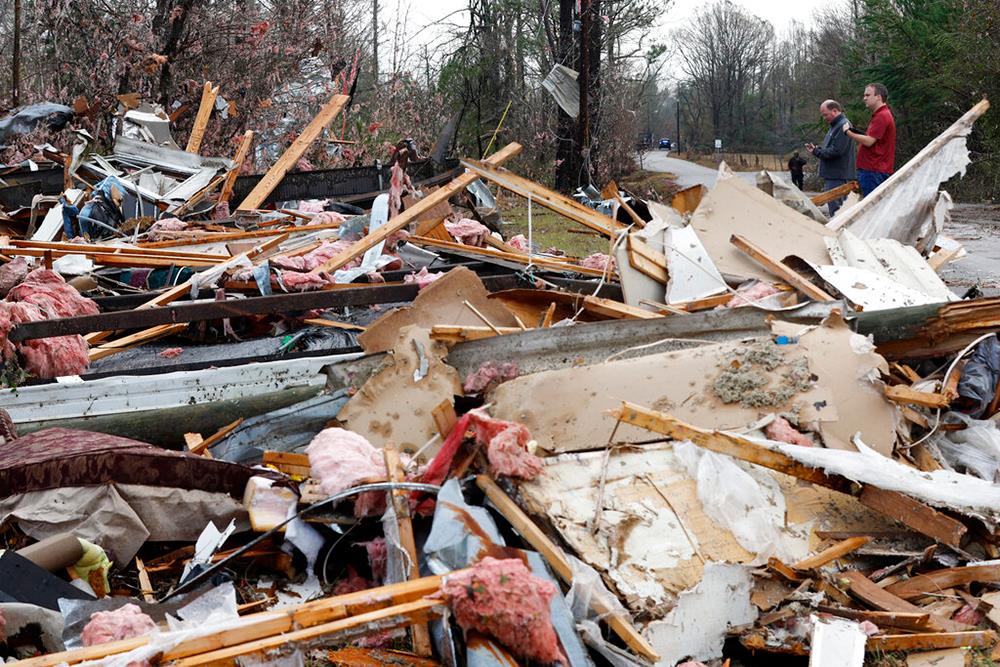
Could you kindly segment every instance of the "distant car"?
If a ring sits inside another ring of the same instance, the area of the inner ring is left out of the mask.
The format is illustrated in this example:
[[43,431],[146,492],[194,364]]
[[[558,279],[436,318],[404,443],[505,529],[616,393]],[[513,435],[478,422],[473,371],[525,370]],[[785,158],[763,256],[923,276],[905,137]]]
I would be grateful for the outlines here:
[[658,146],[661,149],[670,150],[671,146],[671,141],[667,138],[660,138]]

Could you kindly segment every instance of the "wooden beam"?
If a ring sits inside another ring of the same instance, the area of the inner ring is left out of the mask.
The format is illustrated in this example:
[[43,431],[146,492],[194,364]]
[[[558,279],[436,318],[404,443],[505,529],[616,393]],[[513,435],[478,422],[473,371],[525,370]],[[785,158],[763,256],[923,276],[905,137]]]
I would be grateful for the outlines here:
[[[861,573],[857,571],[846,571],[837,575],[838,579],[847,583],[849,587],[849,593],[858,600],[878,610],[890,612],[900,612],[912,614],[927,614],[925,610],[884,590]],[[969,627],[938,615],[932,614],[928,620],[930,629],[952,632],[965,630]]]
[[617,183],[612,179],[602,190],[601,195],[604,199],[613,199],[617,201],[619,205],[629,216],[633,223],[640,228],[644,228],[646,223],[622,197],[621,197]]
[[860,537],[855,537],[844,540],[825,549],[792,565],[794,569],[802,571],[814,570],[842,557],[869,543],[873,539],[867,535]]
[[874,636],[869,638],[866,645],[866,652],[883,651],[881,652],[925,650],[967,647],[984,647],[994,645],[997,641],[997,634],[993,631],[968,631],[962,632],[928,633],[889,635]]
[[[439,617],[445,613],[447,606],[441,599],[431,598],[406,603],[286,633],[254,640],[209,652],[196,654],[173,662],[173,667],[192,667],[209,664],[228,664],[237,657],[275,649],[291,643],[312,640],[321,637],[335,638],[345,640],[376,632],[417,625]],[[170,650],[164,654],[164,661],[169,660]]]
[[351,331],[358,331],[363,332],[367,330],[367,327],[350,323],[346,323],[322,318],[309,318],[302,321],[307,324]]
[[[416,545],[409,510],[409,492],[402,490],[388,491],[388,500],[393,506],[400,545],[408,556],[409,570],[406,574],[406,579],[412,581],[420,578]],[[411,638],[414,652],[421,657],[429,657],[433,654],[428,626],[416,622],[411,628]],[[389,478],[393,482],[403,482],[405,478],[398,451],[393,445],[387,443],[382,450]]]
[[870,485],[865,485],[857,499],[864,505],[904,524],[925,535],[950,546],[959,547],[968,529],[964,524],[904,494],[877,488]]
[[[418,219],[426,212],[463,190],[477,179],[476,174],[465,173],[429,194],[401,213],[353,244],[344,251],[314,269],[311,273],[332,272],[342,267],[353,259]],[[523,146],[512,142],[486,160],[489,164],[500,165],[520,153]],[[438,224],[432,219],[433,226],[423,230],[418,227],[417,231],[428,231]]]
[[919,166],[930,159],[950,141],[966,132],[979,117],[983,115],[990,106],[987,100],[983,99],[948,128],[929,143],[916,155],[860,202],[846,211],[835,223],[831,222],[827,224],[827,228],[835,231],[849,225],[865,212],[894,190],[898,184],[908,179]]
[[858,187],[857,181],[851,181],[832,189],[819,194],[811,198],[812,203],[816,206],[820,206],[838,198],[846,196],[852,192],[857,191]]
[[861,485],[859,489],[851,480],[837,475],[828,475],[821,470],[807,466],[780,452],[773,451],[735,434],[698,428],[685,423],[671,416],[624,401],[622,407],[612,413],[622,421],[666,436],[676,440],[690,440],[698,446],[796,477],[815,484],[857,497],[861,503],[894,519],[921,533],[951,546],[958,547],[967,529],[965,525],[901,493],[876,488],[869,485]]
[[86,244],[79,244],[60,242],[45,242],[16,239],[11,239],[8,244],[17,248],[38,249],[51,249],[57,251],[63,251],[68,254],[84,254],[88,253],[97,254],[133,254],[142,256],[187,259],[216,260],[225,261],[230,256],[213,253],[189,252],[170,250],[161,250],[129,245],[125,246]]
[[455,242],[440,241],[426,237],[412,236],[407,240],[418,245],[436,248],[444,250],[481,256],[514,263],[526,266],[530,263],[537,266],[553,270],[576,273],[597,277],[601,277],[606,274],[603,270],[585,267],[562,260],[534,255],[529,258],[528,254],[518,253],[509,253],[489,248],[476,247]]
[[740,235],[733,234],[730,239],[731,244],[744,253],[771,274],[780,278],[794,287],[813,300],[823,302],[834,301],[834,298],[779,260],[772,257]]
[[[311,233],[317,231],[329,229],[336,229],[340,227],[341,223],[329,223],[317,225],[289,226],[270,229],[262,229],[244,232],[199,233],[195,232],[188,235],[162,241],[139,243],[140,248],[164,248],[191,245],[198,245],[215,242],[227,242],[252,238],[266,238],[284,234],[294,234]],[[175,232],[180,235],[187,232]]]
[[212,87],[212,83],[207,81],[204,85],[199,107],[191,132],[185,152],[198,154],[205,131],[215,104],[216,98],[219,91],[219,86]]
[[869,621],[881,628],[888,627],[904,629],[919,632],[927,632],[930,618],[930,612],[906,612],[862,610],[824,605],[817,605],[817,611],[857,621]]
[[630,265],[647,276],[661,283],[666,284],[669,277],[668,273],[666,255],[657,251],[633,234],[629,234],[627,240],[627,248]]
[[[542,532],[538,527],[496,483],[493,479],[485,475],[479,475],[476,479],[477,484],[497,510],[506,518],[522,538],[542,555],[559,578],[567,584],[572,584],[573,580],[572,566],[563,551]],[[609,613],[597,595],[591,599],[594,611],[603,616],[608,625],[625,643],[634,652],[653,663],[659,662],[659,655],[649,642],[640,634],[627,618],[617,614],[605,615]]]
[[477,175],[525,198],[530,198],[532,202],[549,209],[608,237],[613,237],[617,231],[626,228],[621,223],[590,208],[528,179],[519,176],[507,170],[498,169],[488,161],[463,160],[462,164]]
[[[201,655],[224,648],[242,644],[263,637],[281,638],[283,633],[346,619],[377,610],[398,609],[400,605],[433,595],[440,590],[441,576],[432,576],[419,579],[316,600],[280,610],[259,612],[242,617],[234,626],[209,635],[184,640],[163,654],[163,661]],[[50,654],[26,660],[23,667],[55,667],[63,663],[72,664],[116,655],[149,644],[150,635]]]
[[918,575],[889,585],[884,589],[903,599],[910,600],[930,594],[937,594],[949,588],[966,585],[973,582],[988,583],[1000,583],[1000,565],[970,565],[963,567],[945,568]]
[[0,253],[13,256],[53,257],[58,258],[65,256],[82,256],[91,259],[95,264],[118,267],[168,267],[173,266],[202,268],[214,266],[230,258],[221,255],[210,260],[202,259],[159,257],[122,252],[107,254],[89,251],[82,249],[76,252],[69,251],[6,247],[0,249]]
[[169,324],[156,326],[116,340],[105,343],[91,349],[88,354],[91,362],[116,354],[151,341],[181,332],[187,328],[188,324]]
[[496,336],[522,332],[519,327],[500,327],[492,328],[484,326],[440,325],[434,325],[431,330],[430,337],[435,340],[439,340],[454,343],[470,340],[477,340]]
[[614,319],[657,319],[663,317],[661,314],[641,308],[629,305],[609,299],[589,295],[584,297],[583,302],[584,309],[590,312]]
[[227,201],[231,198],[235,183],[249,152],[254,136],[254,131],[248,129],[243,136],[233,159],[234,167],[227,172],[219,198],[219,202]]
[[894,403],[905,405],[916,405],[933,409],[946,408],[951,402],[947,396],[939,393],[919,391],[905,385],[897,385],[893,386],[886,386],[883,391],[886,398]]
[[279,158],[236,209],[239,210],[252,210],[257,209],[271,192],[283,179],[289,170],[293,168],[304,153],[331,121],[339,114],[349,101],[351,97],[335,93],[319,112]]

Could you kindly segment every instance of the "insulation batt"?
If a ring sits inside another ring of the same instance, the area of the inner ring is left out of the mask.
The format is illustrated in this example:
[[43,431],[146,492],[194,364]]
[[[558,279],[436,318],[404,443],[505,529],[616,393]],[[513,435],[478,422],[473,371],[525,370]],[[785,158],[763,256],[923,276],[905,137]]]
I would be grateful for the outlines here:
[[475,371],[468,376],[463,385],[463,389],[467,394],[480,393],[488,388],[492,388],[501,383],[518,377],[519,373],[518,365],[514,362],[498,362],[490,360],[485,362]]
[[328,199],[323,199],[321,200],[307,200],[299,202],[298,211],[302,213],[320,213],[324,210],[329,201]]
[[176,218],[164,218],[153,223],[147,231],[148,237],[153,240],[163,240],[173,238],[172,232],[183,231],[189,228],[187,223]]
[[531,439],[530,432],[523,424],[492,418],[472,410],[477,441],[487,446],[487,458],[493,472],[499,475],[527,480],[535,479],[542,469],[541,460],[528,451],[528,444]]
[[84,646],[92,646],[109,642],[137,637],[147,634],[156,628],[152,618],[142,612],[136,604],[127,604],[113,611],[100,611],[92,614],[90,620],[82,631],[81,640]]
[[475,220],[463,218],[455,222],[445,220],[444,225],[449,234],[462,244],[483,247],[486,237],[490,235],[490,230],[484,225]]
[[757,282],[747,287],[742,287],[738,288],[736,294],[721,308],[732,308],[740,306],[744,306],[758,301],[781,292],[772,284],[765,282]]
[[377,537],[370,541],[359,543],[359,546],[365,547],[373,578],[379,581],[384,581],[387,573],[387,561],[388,555],[386,542],[384,537]]
[[0,267],[0,297],[5,297],[10,290],[25,279],[28,273],[28,266],[24,257],[17,257],[12,261]]
[[344,222],[347,218],[343,215],[333,211],[319,211],[305,226],[314,225],[321,225],[338,224]]
[[409,274],[405,276],[403,280],[404,284],[417,284],[419,289],[423,289],[446,274],[442,272],[429,272],[426,267],[422,267],[419,272]]
[[21,353],[26,371],[37,377],[47,379],[60,376],[79,375],[89,366],[87,342],[80,335],[73,335],[29,340],[14,345],[7,339],[7,335],[15,324],[72,316],[97,314],[99,310],[93,301],[80,295],[76,289],[65,283],[59,274],[47,269],[36,269],[28,274],[24,281],[10,290],[5,300],[0,301],[0,348],[4,359],[10,359],[16,351]]
[[603,271],[610,267],[610,271],[615,271],[615,263],[614,259],[607,255],[602,253],[595,253],[577,262],[579,265],[586,268],[594,269]]
[[[298,256],[274,258],[272,264],[283,269],[295,271],[308,272],[354,245],[352,241],[341,239],[335,241],[324,241],[321,245],[307,253]],[[347,269],[360,266],[361,258],[357,256],[341,268]]]
[[382,452],[374,447],[363,436],[348,430],[334,427],[325,429],[315,436],[306,450],[309,460],[313,477],[319,481],[321,490],[324,494],[331,495],[352,487],[367,479],[385,479],[388,475]]
[[519,234],[507,240],[507,245],[508,245],[522,252],[527,253],[529,252],[529,246],[527,238],[523,234]]
[[794,428],[788,420],[781,416],[777,416],[774,421],[767,425],[764,430],[765,434],[768,439],[791,444],[811,447],[815,444],[811,436],[803,433]]
[[534,577],[522,561],[515,559],[496,559],[487,557],[467,571],[448,576],[442,585],[441,591],[449,604],[459,625],[466,631],[475,630],[496,639],[517,657],[542,663],[568,665],[560,646],[550,619],[549,602],[557,592],[553,583]]
[[318,289],[329,283],[322,275],[292,271],[283,271],[280,273],[282,282],[288,290],[306,291],[310,289]]

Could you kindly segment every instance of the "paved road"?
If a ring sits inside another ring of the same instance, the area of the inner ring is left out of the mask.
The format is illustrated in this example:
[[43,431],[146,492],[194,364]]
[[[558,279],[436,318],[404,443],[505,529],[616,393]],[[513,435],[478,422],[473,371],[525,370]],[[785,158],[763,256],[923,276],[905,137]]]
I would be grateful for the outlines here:
[[[660,172],[668,172],[675,175],[677,183],[682,187],[688,187],[699,183],[711,187],[717,179],[717,171],[692,162],[668,156],[667,151],[655,150],[645,154],[643,158],[643,168],[649,171]],[[737,175],[752,184],[756,184],[756,171],[749,172],[737,172]],[[789,177],[789,172],[778,172],[787,178]]]

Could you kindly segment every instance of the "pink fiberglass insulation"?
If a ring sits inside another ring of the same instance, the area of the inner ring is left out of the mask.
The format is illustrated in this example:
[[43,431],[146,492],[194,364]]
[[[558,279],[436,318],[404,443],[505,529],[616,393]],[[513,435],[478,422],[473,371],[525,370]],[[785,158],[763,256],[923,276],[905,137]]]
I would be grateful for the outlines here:
[[977,609],[967,603],[956,612],[952,618],[954,621],[972,626],[977,626],[982,623],[985,617],[985,613]]
[[507,240],[507,245],[508,245],[522,252],[527,253],[529,252],[529,244],[527,238],[523,234],[519,234]]
[[18,347],[24,361],[24,368],[35,377],[46,379],[69,376],[80,375],[89,367],[88,345],[80,335],[68,335],[41,339],[31,339],[19,344]]
[[426,267],[422,267],[419,272],[406,275],[403,280],[404,284],[417,284],[419,289],[423,289],[446,274],[442,272],[429,272]]
[[865,636],[871,637],[881,632],[880,628],[875,624],[868,620],[863,620],[859,625],[859,629],[863,631],[867,635]]
[[325,210],[325,206],[330,202],[327,198],[322,200],[310,200],[300,201],[297,210],[302,213],[319,213]]
[[447,576],[442,584],[441,591],[451,608],[458,623],[465,631],[474,630],[496,639],[517,657],[549,664],[553,663],[568,664],[564,656],[550,618],[549,602],[557,592],[553,583],[534,577],[521,560],[486,557],[467,571]]
[[472,410],[472,424],[475,428],[477,442],[487,447],[487,458],[494,473],[500,475],[528,480],[534,479],[542,470],[541,460],[529,452],[527,446],[531,439],[530,432],[523,424],[492,418],[477,410]]
[[143,613],[136,604],[127,604],[113,611],[96,612],[91,615],[90,620],[82,631],[81,640],[84,646],[92,646],[118,640],[128,639],[145,635],[154,630],[156,626],[151,617]]
[[772,283],[760,281],[746,287],[742,287],[738,288],[736,293],[722,308],[732,308],[751,304],[770,296],[781,293]]
[[794,428],[788,420],[778,415],[772,422],[765,427],[764,431],[767,438],[775,441],[804,446],[811,447],[815,444],[811,436],[803,433]]
[[23,281],[26,277],[28,273],[28,266],[24,257],[17,257],[12,261],[0,266],[0,297],[4,297],[12,288]]
[[334,427],[325,429],[315,436],[306,450],[309,458],[312,477],[320,483],[320,489],[324,494],[331,495],[352,487],[367,479],[386,479],[387,471],[382,452],[374,447],[363,436],[348,430]]
[[485,362],[475,371],[468,376],[463,385],[463,389],[467,394],[480,393],[488,388],[492,389],[501,383],[518,377],[519,371],[516,362],[498,362],[490,360]]
[[147,236],[154,241],[174,238],[173,232],[183,231],[188,229],[188,224],[176,218],[164,218],[153,223],[147,231]]
[[[334,241],[323,241],[320,246],[302,255],[290,257],[281,257],[273,259],[271,263],[279,268],[304,272],[310,271],[328,261],[353,245],[352,241],[341,239]],[[357,257],[340,268],[353,268],[359,266],[361,262],[361,257]]]
[[307,291],[311,289],[318,289],[328,284],[329,281],[321,275],[302,272],[290,271],[281,271],[281,279],[286,288],[290,290],[301,291]]
[[471,219],[463,218],[456,222],[445,220],[444,225],[449,234],[462,244],[477,246],[483,246],[486,237],[490,235],[490,230],[483,224]]
[[384,581],[387,573],[387,545],[384,537],[377,537],[370,541],[359,543],[359,545],[365,547],[373,578],[379,581]]
[[157,354],[162,358],[175,358],[179,356],[183,353],[183,348],[179,347],[172,347],[164,350]]
[[308,223],[307,221],[306,226],[313,225],[321,225],[338,224],[344,222],[347,218],[343,215],[333,211],[319,211]]
[[579,261],[578,264],[583,267],[593,269],[604,271],[610,264],[610,270],[615,271],[615,264],[614,259],[607,255],[602,253],[595,253]]
[[38,306],[48,318],[58,318],[98,314],[99,310],[95,302],[83,296],[74,288],[66,283],[59,274],[47,269],[36,269],[28,274],[23,282],[11,289],[6,298],[10,302],[25,302]]
[[351,565],[347,565],[345,575],[335,583],[333,590],[333,595],[343,595],[372,588],[374,583],[359,575]]

